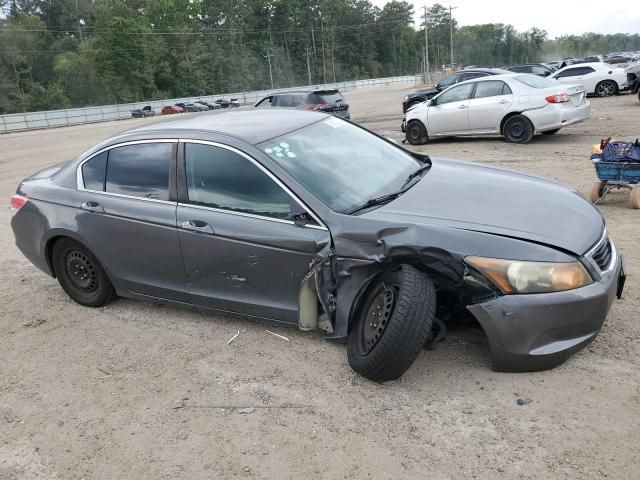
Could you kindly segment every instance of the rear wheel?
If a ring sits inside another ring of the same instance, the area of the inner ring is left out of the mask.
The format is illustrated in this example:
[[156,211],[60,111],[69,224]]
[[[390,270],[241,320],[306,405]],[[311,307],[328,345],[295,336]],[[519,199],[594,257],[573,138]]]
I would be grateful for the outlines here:
[[630,201],[632,208],[636,209],[640,209],[640,184],[636,184],[631,191],[630,196]]
[[557,129],[555,129],[542,132],[545,135],[552,135],[556,133],[561,129],[559,128]]
[[590,201],[594,204],[601,200],[602,196],[603,196],[604,192],[605,185],[604,182],[599,181],[594,184],[590,193]]
[[436,303],[436,291],[433,284],[426,275],[410,265],[403,265],[385,273],[373,283],[366,294],[349,335],[347,352],[350,365],[357,372],[373,381],[383,382],[400,378],[416,359],[426,342],[434,320]]
[[506,141],[512,143],[529,143],[533,137],[534,132],[534,128],[529,119],[522,115],[513,115],[506,120],[503,127],[503,135]]
[[408,123],[406,129],[405,136],[408,142],[413,145],[421,145],[427,143],[428,139],[428,135],[425,127],[421,121],[417,120],[413,120]]
[[114,289],[104,270],[94,255],[87,249],[79,243],[69,238],[63,238],[55,243],[52,254],[53,265],[56,276],[63,290],[75,301],[83,306],[94,307],[100,307],[108,303],[114,296]]
[[601,97],[607,97],[612,96],[618,93],[618,86],[615,81],[609,80],[605,80],[598,83],[595,88],[595,94]]

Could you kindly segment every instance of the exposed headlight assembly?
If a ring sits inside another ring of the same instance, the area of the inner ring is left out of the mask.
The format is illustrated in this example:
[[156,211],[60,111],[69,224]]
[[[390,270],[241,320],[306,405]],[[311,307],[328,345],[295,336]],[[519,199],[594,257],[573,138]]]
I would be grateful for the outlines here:
[[505,294],[546,293],[564,291],[579,288],[593,283],[592,278],[581,263],[577,261],[573,262],[563,263],[533,262],[469,256],[465,258],[465,262],[486,276]]
[[407,101],[409,97],[408,96],[404,96],[403,101],[406,102]]

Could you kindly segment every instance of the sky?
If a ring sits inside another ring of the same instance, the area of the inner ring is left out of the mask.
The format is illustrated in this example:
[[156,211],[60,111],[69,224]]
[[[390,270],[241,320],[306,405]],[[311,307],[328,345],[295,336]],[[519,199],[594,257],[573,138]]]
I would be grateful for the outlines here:
[[[453,13],[455,19],[462,25],[469,25],[487,23],[497,23],[512,24],[519,32],[535,27],[546,30],[551,38],[568,34],[579,34],[587,32],[606,33],[640,33],[640,6],[636,1],[622,0],[604,2],[600,0],[531,0],[527,1],[501,0],[440,0],[441,5],[457,7]],[[421,15],[425,4],[423,0],[407,0],[414,4],[417,15]],[[371,0],[375,5],[382,7],[388,0]],[[428,7],[437,2],[426,2]]]

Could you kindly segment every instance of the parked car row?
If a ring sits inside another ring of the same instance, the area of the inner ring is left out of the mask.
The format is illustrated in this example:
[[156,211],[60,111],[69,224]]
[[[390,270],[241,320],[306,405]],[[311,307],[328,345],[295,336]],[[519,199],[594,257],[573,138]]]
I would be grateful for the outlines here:
[[[212,103],[202,100],[198,100],[191,103],[179,102],[172,105],[168,105],[162,108],[160,112],[162,115],[175,114],[187,112],[200,112],[204,111],[240,107],[241,105],[237,98],[234,98],[229,100],[223,99],[219,99]],[[133,118],[140,118],[153,116],[157,113],[148,105],[140,109],[131,110],[131,114]]]
[[630,89],[636,94],[640,88],[640,66],[624,69],[602,62],[593,62],[569,65],[557,70],[543,63],[506,66],[502,69],[492,68],[466,68],[444,77],[433,86],[410,93],[403,98],[402,107],[405,117],[402,124],[402,129],[408,142],[414,144],[422,144],[435,137],[464,135],[501,135],[509,142],[528,143],[536,133],[553,134],[565,126],[585,120],[590,116],[590,105],[586,97],[590,95],[608,97]]

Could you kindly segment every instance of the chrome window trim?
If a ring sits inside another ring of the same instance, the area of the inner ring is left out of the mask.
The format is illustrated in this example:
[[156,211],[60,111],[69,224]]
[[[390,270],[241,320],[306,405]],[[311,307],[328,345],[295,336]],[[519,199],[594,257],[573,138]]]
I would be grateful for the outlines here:
[[[616,248],[614,244],[608,236],[608,232],[605,226],[603,233],[599,239],[592,248],[585,253],[584,257],[588,259],[592,264],[596,268],[602,273],[607,273],[611,271],[615,268],[617,257],[617,252]],[[611,257],[609,265],[605,269],[601,269],[595,261],[592,256],[595,251],[601,246],[603,242],[608,240],[611,247]]]
[[96,156],[106,151],[116,148],[124,146],[140,144],[157,143],[178,143],[179,139],[150,139],[148,140],[143,140],[129,141],[111,145],[101,149],[80,162],[77,167],[76,176],[77,190],[82,191],[86,191],[94,193],[106,194],[128,198],[133,198],[175,204],[176,202],[167,201],[163,200],[151,199],[144,197],[124,195],[103,191],[90,190],[85,188],[82,173],[82,166]]
[[[328,231],[327,227],[311,209],[300,199],[282,182],[259,162],[249,155],[242,151],[234,147],[216,142],[203,140],[189,139],[180,139],[179,143],[190,143],[207,145],[222,148],[233,152],[248,160],[264,173],[290,196],[290,198],[299,204],[312,219],[316,221],[318,225],[304,225],[304,227]],[[271,217],[240,212],[212,207],[187,203],[179,203],[180,206],[190,207],[210,210],[221,213],[226,213],[253,218],[274,221],[281,223],[296,224],[293,221]]]
[[[222,209],[201,205],[178,202],[178,206],[198,209],[220,213],[233,215],[279,223],[295,225],[295,222],[290,220],[264,216],[242,212]],[[326,231],[325,227],[314,225],[303,225],[303,227],[316,229]]]
[[129,199],[139,200],[149,202],[159,203],[173,205],[171,206],[176,206],[177,202],[175,201],[156,199],[144,197],[128,195],[102,191],[98,191],[87,189],[82,189],[82,191],[101,195],[110,196]]

